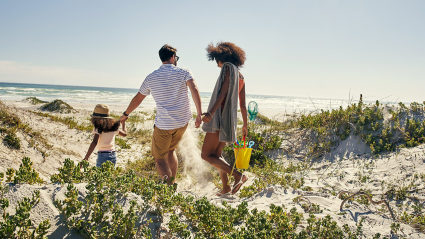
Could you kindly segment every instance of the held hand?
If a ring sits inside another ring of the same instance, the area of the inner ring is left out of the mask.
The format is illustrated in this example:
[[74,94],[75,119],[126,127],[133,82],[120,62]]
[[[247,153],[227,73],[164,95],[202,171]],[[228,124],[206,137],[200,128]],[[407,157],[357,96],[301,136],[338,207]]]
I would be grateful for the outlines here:
[[201,115],[197,115],[195,122],[195,128],[199,128],[202,122]]
[[244,140],[247,136],[248,132],[247,125],[243,125],[242,129],[242,133]]
[[120,118],[120,122],[123,123],[128,119],[128,116],[122,115]]
[[212,118],[211,114],[209,112],[201,114],[205,116],[203,118],[202,116],[202,120],[204,123],[208,123]]

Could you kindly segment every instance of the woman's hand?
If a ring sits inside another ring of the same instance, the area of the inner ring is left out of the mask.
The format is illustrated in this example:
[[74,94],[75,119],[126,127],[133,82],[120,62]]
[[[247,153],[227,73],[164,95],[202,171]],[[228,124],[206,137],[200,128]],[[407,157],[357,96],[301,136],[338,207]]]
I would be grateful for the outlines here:
[[208,112],[206,113],[201,114],[205,117],[202,117],[202,121],[205,123],[208,123],[212,118],[212,117],[211,113]]
[[248,132],[247,126],[245,123],[242,128],[242,133],[244,140],[247,136]]

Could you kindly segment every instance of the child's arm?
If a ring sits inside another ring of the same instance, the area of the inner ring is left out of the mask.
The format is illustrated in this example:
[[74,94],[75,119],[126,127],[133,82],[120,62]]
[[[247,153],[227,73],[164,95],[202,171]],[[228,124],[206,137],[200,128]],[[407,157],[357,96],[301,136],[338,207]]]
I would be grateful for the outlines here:
[[99,138],[99,134],[95,134],[93,139],[90,145],[85,157],[84,156],[84,160],[88,161],[88,160],[90,156],[94,150],[97,144]]
[[122,126],[122,130],[119,130],[119,135],[124,137],[127,136],[127,132],[125,126],[125,121],[123,121],[121,122]]

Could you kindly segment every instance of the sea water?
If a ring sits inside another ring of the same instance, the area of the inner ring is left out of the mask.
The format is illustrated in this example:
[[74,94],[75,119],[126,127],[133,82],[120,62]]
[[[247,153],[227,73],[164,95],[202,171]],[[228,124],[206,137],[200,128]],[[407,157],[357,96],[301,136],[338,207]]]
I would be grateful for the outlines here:
[[[41,100],[50,101],[60,99],[72,105],[74,103],[94,106],[95,104],[102,103],[119,107],[125,109],[139,89],[96,87],[60,85],[36,84],[10,83],[4,83],[0,82],[0,100],[5,101],[11,100],[16,101],[23,100],[28,97],[36,97]],[[246,99],[247,104],[251,101],[257,102],[259,113],[263,114],[273,119],[282,120],[289,115],[308,114],[336,108],[345,107],[349,104],[357,101],[350,99],[330,99],[303,97],[282,96],[254,95],[247,92]],[[207,92],[200,92],[203,112],[205,112],[208,106],[211,94]],[[142,103],[142,109],[155,109],[155,103],[152,97],[148,95]],[[192,111],[195,112],[195,106],[191,100]]]

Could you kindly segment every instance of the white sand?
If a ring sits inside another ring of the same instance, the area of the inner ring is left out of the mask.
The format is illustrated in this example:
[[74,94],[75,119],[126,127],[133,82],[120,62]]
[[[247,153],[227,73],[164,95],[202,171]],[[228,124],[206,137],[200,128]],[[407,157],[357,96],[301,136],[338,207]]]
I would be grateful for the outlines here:
[[[338,148],[328,155],[320,162],[313,164],[310,170],[306,172],[305,185],[313,188],[313,192],[298,190],[286,189],[276,185],[270,185],[264,190],[249,198],[242,199],[237,196],[218,197],[214,194],[219,191],[211,181],[210,174],[211,167],[201,159],[198,138],[199,129],[194,129],[192,122],[182,141],[178,151],[184,165],[184,172],[179,182],[178,192],[201,197],[205,196],[213,202],[218,203],[225,201],[232,205],[237,205],[243,201],[248,201],[249,209],[268,210],[271,204],[282,205],[288,210],[293,207],[297,208],[299,212],[304,212],[300,205],[292,200],[301,195],[312,203],[318,204],[323,211],[315,216],[331,215],[340,225],[347,224],[354,227],[361,217],[365,218],[363,225],[365,236],[369,237],[378,232],[385,236],[390,236],[390,227],[393,221],[387,211],[379,212],[380,206],[371,205],[367,206],[355,202],[346,204],[342,213],[339,208],[342,201],[330,192],[369,190],[374,194],[379,195],[388,190],[388,184],[407,185],[412,182],[425,184],[414,178],[414,174],[425,173],[425,145],[407,149],[374,157],[370,156],[370,149],[356,137],[352,136],[340,144]],[[10,167],[17,169],[23,156],[29,156],[34,163],[34,167],[46,181],[62,166],[65,158],[69,158],[77,162],[83,158],[90,143],[92,134],[71,129],[60,123],[54,122],[29,112],[38,108],[24,102],[7,102],[11,111],[17,114],[22,120],[44,136],[53,147],[45,158],[35,149],[28,146],[28,140],[23,134],[17,134],[22,141],[22,150],[11,150],[2,144],[0,146],[0,172],[4,172]],[[36,225],[44,219],[49,219],[51,223],[49,238],[80,238],[79,233],[71,232],[61,224],[63,220],[53,203],[54,200],[63,198],[64,188],[48,183],[44,185],[20,185],[11,187],[7,195],[14,209],[16,202],[26,196],[30,196],[33,191],[37,189],[41,191],[41,202],[30,212]],[[140,158],[149,149],[150,145],[142,146],[134,141],[130,149],[118,150],[119,165],[124,165],[129,160]],[[407,238],[425,238],[424,234],[417,233],[411,226],[401,223],[401,235]],[[83,121],[87,119],[92,109],[87,106],[77,106],[78,112],[71,115]],[[286,163],[299,161],[276,153],[275,160],[282,160]],[[425,200],[424,188],[414,195],[421,200]],[[244,185],[251,185],[256,177],[251,174],[247,174],[249,179]],[[95,165],[96,155],[92,154],[90,164]],[[140,127],[147,128],[152,127],[152,122],[148,122]],[[119,115],[122,110],[118,107],[112,111]],[[85,190],[83,185],[76,185],[81,192]],[[362,183],[359,179],[364,176],[368,178]],[[397,208],[396,204],[390,203],[393,209]],[[381,200],[376,195],[373,200]],[[304,218],[308,218],[308,214],[304,213]]]

